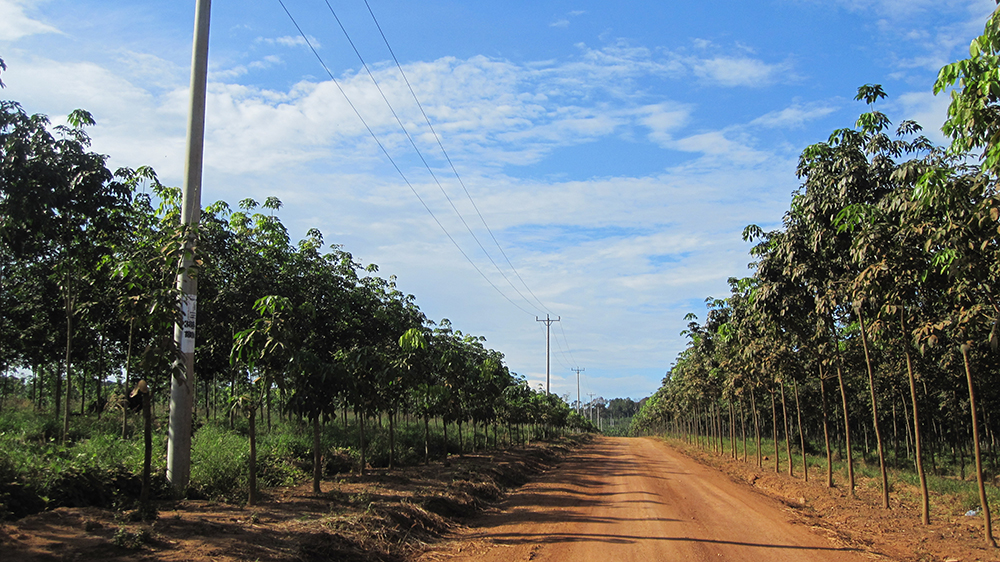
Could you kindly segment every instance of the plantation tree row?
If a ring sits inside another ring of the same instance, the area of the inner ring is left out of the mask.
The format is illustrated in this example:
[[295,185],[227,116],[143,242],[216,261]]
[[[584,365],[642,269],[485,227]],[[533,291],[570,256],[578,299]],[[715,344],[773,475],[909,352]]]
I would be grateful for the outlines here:
[[915,468],[922,491],[922,521],[930,522],[926,472],[940,473],[948,462],[958,464],[964,479],[966,458],[975,468],[987,542],[994,545],[986,486],[1000,470],[998,435],[1000,431],[1000,220],[1000,75],[1000,17],[994,12],[983,35],[971,43],[970,58],[942,68],[934,92],[951,89],[952,99],[944,131],[954,140],[948,149],[934,146],[911,120],[894,125],[874,105],[886,95],[877,84],[860,87],[856,99],[869,105],[853,127],[835,130],[826,141],[807,147],[800,156],[797,172],[801,182],[779,229],[768,232],[749,225],[743,239],[753,242],[752,277],[730,280],[731,293],[726,299],[709,299],[706,321],[690,318],[687,345],[657,391],[633,421],[633,432],[665,430],[691,435],[719,450],[728,436],[730,455],[747,457],[747,441],[751,440],[757,465],[762,464],[761,440],[773,442],[774,470],[797,471],[808,480],[808,466],[793,467],[793,452],[824,451],[827,485],[834,486],[834,455],[847,464],[844,485],[854,494],[858,451],[878,462],[882,505],[889,508],[889,466]]
[[[364,456],[364,420],[387,417],[391,441],[401,414],[422,420],[425,431],[431,418],[456,426],[461,441],[463,424],[479,431],[505,429],[509,438],[523,439],[521,429],[528,424],[549,430],[589,425],[558,398],[537,392],[504,365],[502,353],[484,347],[484,339],[454,330],[448,320],[432,323],[392,280],[376,276],[377,266],[363,266],[336,244],[325,251],[321,232],[312,230],[296,245],[276,215],[282,203],[273,197],[261,203],[246,198],[234,209],[221,201],[203,209],[193,256],[199,285],[197,346],[195,351],[197,416],[212,419],[246,413],[253,429],[258,415],[269,428],[273,415],[310,420],[318,441],[320,423],[351,411],[362,425],[360,449]],[[91,407],[99,414],[107,402],[108,381],[115,380],[122,396],[141,378],[148,383],[155,403],[162,400],[179,363],[173,328],[181,313],[175,282],[187,233],[179,225],[180,190],[161,185],[150,168],[107,170],[104,156],[90,152],[84,127],[94,122],[88,112],[75,111],[66,126],[52,126],[44,116],[27,114],[18,103],[0,101],[0,317],[0,401],[16,391],[62,419],[62,440],[70,436],[71,412]]]

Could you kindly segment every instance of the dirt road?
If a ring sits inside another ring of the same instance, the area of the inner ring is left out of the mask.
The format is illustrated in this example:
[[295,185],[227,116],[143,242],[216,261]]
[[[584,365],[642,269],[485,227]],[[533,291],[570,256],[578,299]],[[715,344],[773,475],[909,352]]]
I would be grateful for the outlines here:
[[502,506],[502,512],[485,516],[470,533],[451,546],[426,553],[420,560],[535,561],[692,561],[855,561],[868,559],[860,553],[832,542],[806,525],[794,523],[795,517],[785,505],[760,495],[720,473],[695,462],[654,439],[601,438],[568,458],[561,466],[513,495]]

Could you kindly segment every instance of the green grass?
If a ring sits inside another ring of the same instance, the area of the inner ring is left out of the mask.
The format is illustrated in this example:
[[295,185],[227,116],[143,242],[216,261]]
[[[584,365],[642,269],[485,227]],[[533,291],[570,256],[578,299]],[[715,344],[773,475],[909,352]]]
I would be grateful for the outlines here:
[[[68,443],[61,444],[61,423],[53,416],[32,411],[29,407],[9,407],[0,413],[0,521],[60,506],[99,506],[122,509],[133,509],[140,492],[143,455],[141,416],[129,415],[123,440],[121,414],[113,412],[98,419],[95,415],[73,416]],[[196,420],[192,443],[192,466],[189,496],[229,502],[242,502],[247,499],[249,447],[246,418],[239,419],[231,430],[227,419]],[[258,423],[257,463],[259,488],[295,484],[307,480],[312,472],[312,425],[273,417],[270,432],[264,419]],[[357,421],[350,417],[346,428],[340,418],[321,427],[325,477],[361,467]],[[424,459],[424,428],[422,419],[403,424],[402,419],[395,430],[395,457],[397,466],[420,464]],[[165,411],[153,422],[153,498],[167,498],[172,494],[165,477],[167,435]],[[389,465],[389,430],[384,420],[381,428],[375,421],[366,424],[366,464],[379,468]],[[437,460],[445,457],[446,445],[440,422],[430,424],[430,457]],[[459,452],[457,427],[452,423],[448,428],[447,450],[453,454]],[[467,454],[472,448],[472,431],[467,423],[463,428],[463,448]],[[481,428],[477,432],[478,449],[482,449],[484,439]],[[500,446],[506,445],[505,436],[501,435]],[[489,442],[492,446],[492,427]]]

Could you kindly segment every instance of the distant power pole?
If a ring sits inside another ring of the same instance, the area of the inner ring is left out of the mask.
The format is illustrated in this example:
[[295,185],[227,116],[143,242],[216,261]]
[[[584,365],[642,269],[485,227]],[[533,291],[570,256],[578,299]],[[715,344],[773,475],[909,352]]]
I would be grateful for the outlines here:
[[588,395],[591,399],[589,405],[588,404],[589,412],[588,417],[591,422],[592,424],[593,422],[593,414],[594,410],[593,405],[593,397],[596,395],[593,393],[588,393]]
[[[181,291],[181,323],[175,326],[174,338],[183,358],[184,375],[175,372],[171,378],[171,390],[167,458],[167,477],[177,495],[183,495],[188,486],[190,472],[192,421],[195,388],[194,355],[197,306],[197,278],[191,275],[191,269],[194,264],[192,253],[196,240],[189,230],[184,249],[183,268],[177,279],[177,286]],[[190,103],[184,185],[181,216],[181,223],[185,228],[196,229],[200,220],[200,201],[201,193],[209,30],[211,0],[197,0],[192,61]]]
[[577,375],[578,399],[578,414],[582,414],[582,403],[580,393],[580,373],[586,370],[582,368],[577,367],[570,370],[576,371]]
[[548,313],[545,320],[541,320],[536,315],[536,321],[546,323],[546,394],[550,394],[550,327],[553,322],[557,322],[561,320],[561,316],[554,320],[550,318]]

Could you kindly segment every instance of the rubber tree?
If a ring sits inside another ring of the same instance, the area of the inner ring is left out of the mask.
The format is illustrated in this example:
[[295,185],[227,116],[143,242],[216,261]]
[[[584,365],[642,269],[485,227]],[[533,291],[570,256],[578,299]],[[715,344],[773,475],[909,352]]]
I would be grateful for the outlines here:
[[0,239],[10,253],[19,259],[50,261],[51,274],[60,291],[65,323],[64,358],[66,393],[62,438],[67,439],[69,428],[69,394],[71,387],[74,331],[95,278],[98,262],[110,252],[110,241],[123,226],[120,211],[129,205],[130,189],[106,167],[106,157],[89,151],[90,140],[83,128],[96,122],[85,110],[74,110],[67,119],[68,126],[56,126],[50,132],[48,119],[42,115],[28,115],[17,102],[0,101],[0,176],[3,180],[0,184]]

